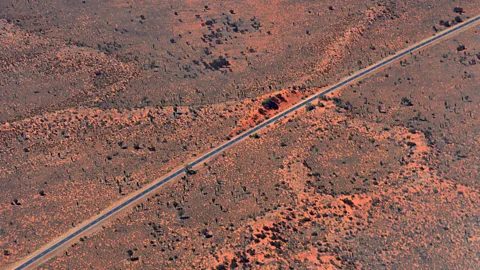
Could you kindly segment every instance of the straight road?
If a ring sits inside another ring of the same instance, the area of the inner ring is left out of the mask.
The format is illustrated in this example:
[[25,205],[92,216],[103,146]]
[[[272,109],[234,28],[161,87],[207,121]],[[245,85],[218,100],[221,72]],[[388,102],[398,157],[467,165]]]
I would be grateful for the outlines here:
[[[222,152],[269,125],[293,113],[298,111],[308,104],[322,96],[332,92],[361,79],[398,60],[410,54],[434,43],[444,39],[451,35],[474,25],[480,21],[480,15],[478,15],[462,23],[438,33],[434,36],[423,40],[401,51],[347,77],[336,84],[319,93],[313,95],[299,103],[280,113],[212,150],[196,159],[189,164],[193,167],[199,165],[216,155]],[[9,268],[19,270],[37,266],[49,258],[53,254],[75,241],[80,237],[121,211],[131,207],[140,200],[148,196],[154,191],[166,183],[176,178],[184,173],[184,168],[178,168],[161,178],[148,185],[120,201],[99,215],[81,224],[78,228],[63,235],[49,243],[45,246]]]

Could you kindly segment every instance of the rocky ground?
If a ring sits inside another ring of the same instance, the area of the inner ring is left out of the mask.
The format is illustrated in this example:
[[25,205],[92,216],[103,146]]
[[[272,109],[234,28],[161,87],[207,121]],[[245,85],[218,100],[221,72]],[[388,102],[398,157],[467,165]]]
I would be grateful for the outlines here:
[[311,110],[294,116],[235,147],[205,165],[193,175],[188,175],[135,207],[134,211],[118,219],[97,235],[83,239],[57,258],[47,263],[45,269],[73,269],[83,266],[124,269],[165,268],[212,268],[221,269],[260,268],[286,268],[301,269],[324,268],[449,268],[468,269],[478,264],[479,237],[478,222],[478,156],[479,147],[477,75],[478,47],[478,27],[429,49],[413,55],[372,77],[344,90],[338,95],[319,100]]
[[[52,0],[40,2],[1,1],[0,6],[0,229],[1,267],[16,261],[135,190],[323,87],[396,51],[479,13],[480,5],[470,1],[437,1],[429,3],[382,1],[333,1],[329,2],[289,1],[269,3],[226,1],[211,3],[178,1],[174,3],[111,1],[101,4],[90,1],[65,2]],[[48,268],[180,268],[291,267],[295,268],[338,267],[401,267],[470,268],[478,263],[478,210],[479,150],[478,91],[479,31],[477,27],[399,62],[374,76],[312,105],[309,109],[240,144],[192,174],[167,187],[96,234],[82,240],[43,267]]]

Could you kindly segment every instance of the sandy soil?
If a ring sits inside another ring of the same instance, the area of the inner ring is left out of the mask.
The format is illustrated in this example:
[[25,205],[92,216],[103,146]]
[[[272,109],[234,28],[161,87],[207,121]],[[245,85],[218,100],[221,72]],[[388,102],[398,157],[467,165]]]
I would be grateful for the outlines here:
[[[158,177],[329,84],[415,42],[479,13],[480,4],[474,1],[305,1],[221,1],[215,4],[201,1],[58,1],[24,1],[0,0],[0,262],[0,268],[11,264],[115,202]],[[95,235],[80,242],[44,267],[49,268],[151,268],[230,267],[234,265],[267,266],[290,265],[295,268],[350,266],[372,268],[402,265],[465,268],[478,264],[478,232],[476,227],[479,180],[478,67],[478,28],[415,55],[377,75],[315,104],[309,111],[282,122],[209,163],[195,175],[182,179]],[[274,98],[275,108],[263,105]]]
[[477,78],[480,74],[476,65],[478,58],[478,28],[474,28],[447,41],[414,55],[376,75],[329,98],[320,101],[314,109],[295,116],[227,151],[191,175],[162,190],[124,217],[118,219],[96,235],[83,239],[60,256],[44,265],[45,270],[86,267],[132,269],[214,268],[218,269],[255,268],[333,269],[338,268],[446,268],[469,269],[478,265],[478,200],[478,155],[479,147]]

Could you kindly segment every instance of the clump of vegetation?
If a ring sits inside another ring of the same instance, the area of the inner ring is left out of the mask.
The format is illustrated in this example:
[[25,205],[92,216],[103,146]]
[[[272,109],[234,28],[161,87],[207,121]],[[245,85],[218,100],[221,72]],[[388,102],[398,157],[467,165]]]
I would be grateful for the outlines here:
[[464,12],[463,8],[459,7],[455,7],[453,10],[454,12],[460,14],[460,15]]
[[103,52],[108,54],[112,53],[116,51],[119,51],[122,47],[123,46],[115,41],[113,43],[111,42],[104,42],[104,44],[97,44],[97,47],[100,52]]
[[439,24],[445,27],[450,27],[451,25],[449,21],[440,20]]
[[406,97],[402,97],[401,104],[403,106],[413,106],[413,103]]
[[341,200],[343,201],[343,202],[351,207],[354,207],[355,205],[353,201],[347,198]]
[[314,105],[310,103],[309,102],[306,106],[306,111],[308,111],[306,112],[311,111],[315,109],[315,105]]
[[281,102],[286,102],[287,100],[281,95],[283,94],[278,94],[274,96],[276,97],[274,98],[276,98]]
[[253,134],[249,136],[249,137],[257,139],[261,137],[256,133]]
[[334,97],[333,100],[334,104],[339,108],[343,107],[343,102],[340,98]]
[[208,239],[208,238],[212,238],[213,236],[211,232],[210,232],[206,229],[202,229],[199,233],[204,236],[204,237]]
[[207,64],[205,64],[205,67],[208,69],[215,70],[219,70],[230,66],[230,62],[222,56],[219,56],[218,58]]
[[128,250],[127,253],[128,257],[127,260],[132,262],[140,260],[139,259],[139,257],[138,256],[134,256],[134,250],[137,250],[135,249],[133,250]]
[[342,108],[348,111],[349,110],[351,110],[352,106],[348,101],[344,103],[340,98],[335,97],[334,96],[333,101],[337,108],[338,109]]
[[18,199],[14,199],[11,201],[11,205],[21,205],[21,203]]
[[270,110],[276,110],[280,107],[278,105],[278,100],[274,97],[268,97],[270,98],[266,98],[262,103],[262,105],[265,109]]
[[221,264],[215,267],[217,268],[214,269],[219,270],[227,270],[227,267],[223,264]]
[[186,175],[191,175],[196,174],[196,171],[191,168],[193,167],[189,164],[186,164],[184,167],[184,171]]
[[417,144],[413,142],[410,142],[410,141],[406,143],[408,147],[412,148],[416,146]]

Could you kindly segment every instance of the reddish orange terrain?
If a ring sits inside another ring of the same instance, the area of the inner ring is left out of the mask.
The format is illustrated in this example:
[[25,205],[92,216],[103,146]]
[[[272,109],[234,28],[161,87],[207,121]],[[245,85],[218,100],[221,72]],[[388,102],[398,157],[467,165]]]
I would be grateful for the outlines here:
[[[458,24],[480,13],[479,1],[300,1],[91,1],[24,1],[2,0],[0,10],[0,268],[7,268],[57,237],[163,175],[341,79],[427,37]],[[37,266],[43,269],[480,269],[480,68],[480,29],[478,25],[413,54],[348,87],[312,102],[307,107],[255,134],[159,190]]]

